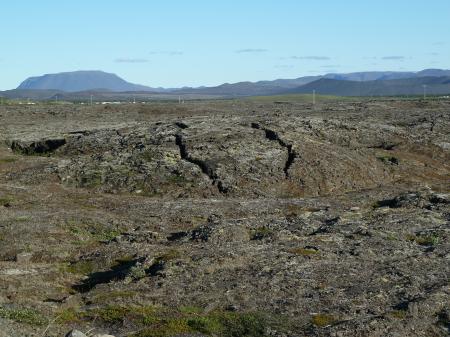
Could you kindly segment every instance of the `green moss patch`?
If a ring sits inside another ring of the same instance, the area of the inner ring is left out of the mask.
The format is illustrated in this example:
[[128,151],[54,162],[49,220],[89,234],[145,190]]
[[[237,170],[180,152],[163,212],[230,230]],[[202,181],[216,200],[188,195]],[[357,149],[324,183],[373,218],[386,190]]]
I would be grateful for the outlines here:
[[5,319],[9,319],[17,322],[31,325],[40,326],[47,324],[48,320],[38,312],[32,309],[27,308],[23,308],[17,309],[0,307],[0,317]]
[[289,252],[296,255],[305,256],[312,256],[318,254],[318,250],[311,248],[292,248],[294,249],[290,249]]
[[312,317],[311,322],[314,326],[321,328],[324,327],[329,326],[337,322],[338,319],[334,316],[330,314],[317,314]]
[[4,164],[13,163],[17,161],[17,159],[12,157],[8,157],[4,158],[0,158],[0,164]]
[[0,197],[0,206],[7,207],[9,207],[14,200],[12,197],[7,196],[5,197]]
[[419,245],[431,247],[437,245],[439,242],[439,237],[435,235],[417,235],[411,234],[406,237],[408,241],[414,242]]
[[237,337],[254,337],[263,336],[269,328],[277,330],[282,330],[287,321],[283,318],[256,312],[244,312],[216,311],[205,313],[203,309],[195,306],[188,306],[177,308],[172,308],[153,306],[112,305],[101,308],[90,309],[86,311],[66,310],[60,313],[58,320],[61,323],[69,323],[79,321],[100,321],[107,325],[114,325],[126,321],[136,326],[138,330],[132,337],[168,337],[180,334],[199,333],[210,336]]

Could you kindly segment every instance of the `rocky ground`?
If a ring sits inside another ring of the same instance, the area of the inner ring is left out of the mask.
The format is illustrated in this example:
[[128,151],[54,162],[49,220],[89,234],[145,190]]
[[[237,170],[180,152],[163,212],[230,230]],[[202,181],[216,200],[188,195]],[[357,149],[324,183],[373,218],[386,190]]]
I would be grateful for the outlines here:
[[100,334],[141,337],[192,336],[448,336],[450,328],[450,102],[399,101],[327,102],[314,106],[292,102],[263,102],[242,100],[109,106],[54,105],[0,106],[0,337],[33,336],[62,336],[74,327],[89,335]]

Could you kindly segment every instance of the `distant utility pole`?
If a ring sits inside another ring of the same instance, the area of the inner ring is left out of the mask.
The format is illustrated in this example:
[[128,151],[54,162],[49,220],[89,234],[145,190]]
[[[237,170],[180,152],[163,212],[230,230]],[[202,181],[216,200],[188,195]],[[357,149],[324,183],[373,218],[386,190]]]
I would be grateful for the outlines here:
[[133,98],[133,104],[136,104],[136,99],[134,95]]
[[426,94],[427,85],[423,85],[423,98],[425,101],[426,98],[426,96],[427,92]]
[[181,96],[179,96],[179,104],[181,104]]
[[313,105],[317,104],[316,103],[316,90],[313,90]]
[[93,95],[90,95],[90,105],[94,104],[93,103]]
[[55,101],[57,104],[58,100],[58,96],[56,93],[55,97]]

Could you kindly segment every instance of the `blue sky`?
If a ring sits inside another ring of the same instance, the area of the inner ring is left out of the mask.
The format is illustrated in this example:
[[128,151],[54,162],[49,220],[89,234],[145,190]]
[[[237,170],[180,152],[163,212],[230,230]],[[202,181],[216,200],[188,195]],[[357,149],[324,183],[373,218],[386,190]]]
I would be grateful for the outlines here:
[[450,1],[446,0],[365,0],[324,0],[320,1],[282,0],[212,1],[194,0],[152,1],[146,0],[110,1],[96,0],[58,1],[44,0],[36,1],[6,0],[1,4],[0,15],[1,46],[0,51],[0,90],[15,88],[26,77],[63,71],[84,70],[102,70],[115,73],[129,81],[146,85],[167,87],[213,85],[229,82],[297,77],[332,72],[346,72],[376,70],[421,70],[425,68],[450,68]]

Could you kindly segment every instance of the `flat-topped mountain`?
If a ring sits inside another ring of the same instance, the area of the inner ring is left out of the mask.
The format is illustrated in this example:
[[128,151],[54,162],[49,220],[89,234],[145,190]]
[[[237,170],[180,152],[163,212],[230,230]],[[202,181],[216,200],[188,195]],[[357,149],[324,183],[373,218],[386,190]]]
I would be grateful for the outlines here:
[[76,71],[72,72],[65,72],[53,74],[48,74],[36,77],[31,77],[22,82],[17,89],[59,90],[69,92],[76,92],[96,89],[100,89],[104,91],[124,92],[125,91],[153,91],[154,89],[146,86],[130,83],[121,78],[115,74],[103,72],[104,71]]

